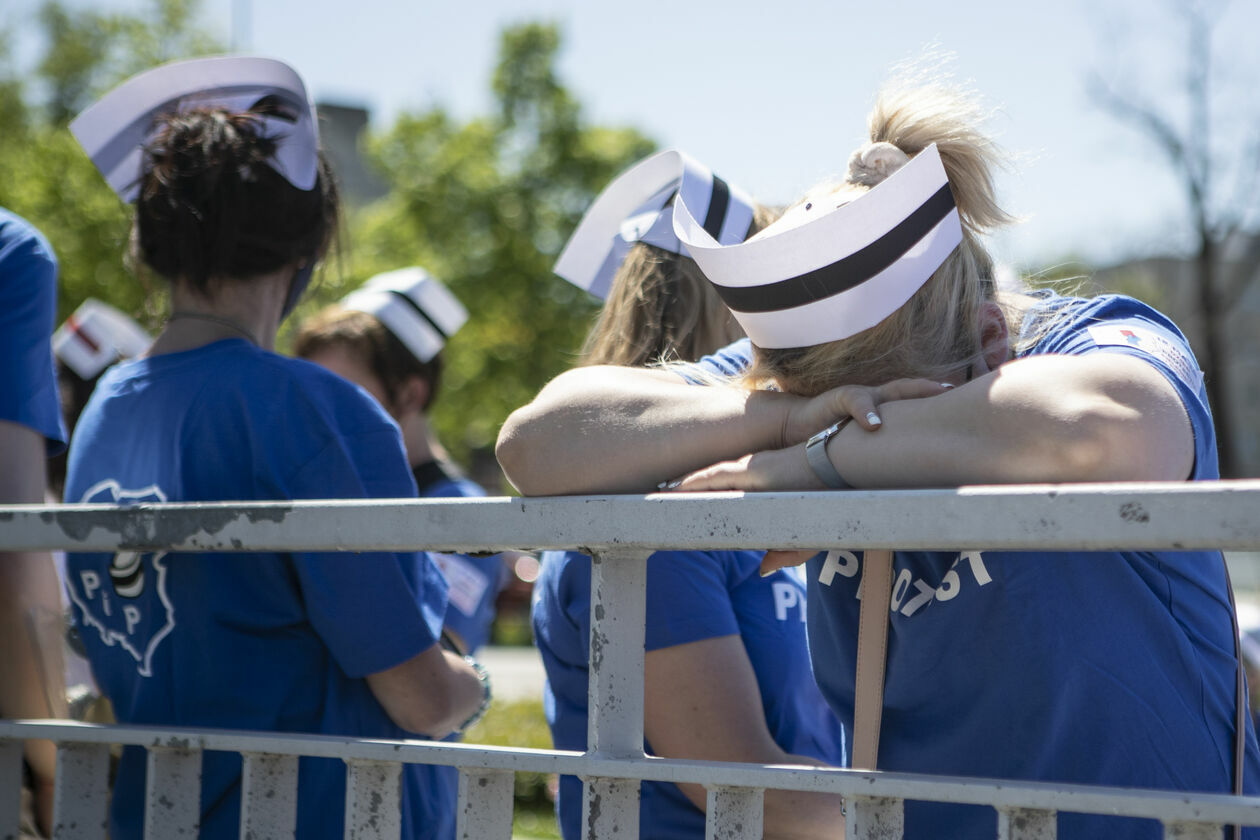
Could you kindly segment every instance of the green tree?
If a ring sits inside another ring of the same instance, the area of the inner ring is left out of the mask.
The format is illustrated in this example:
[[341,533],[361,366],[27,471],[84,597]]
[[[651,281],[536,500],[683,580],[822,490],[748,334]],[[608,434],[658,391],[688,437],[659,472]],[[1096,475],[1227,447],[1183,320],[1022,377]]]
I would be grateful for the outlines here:
[[0,67],[0,170],[0,204],[27,218],[46,234],[56,250],[61,267],[59,316],[63,318],[88,296],[101,298],[154,324],[162,307],[124,265],[123,256],[129,230],[130,211],[111,191],[65,127],[82,108],[130,74],[164,61],[218,51],[218,44],[195,25],[199,0],[151,0],[147,9],[137,14],[107,14],[85,9],[71,9],[56,0],[42,4],[35,21],[29,22],[43,33],[44,52],[28,80],[10,65]]
[[528,401],[547,380],[574,363],[575,354],[598,302],[551,273],[553,261],[587,206],[616,173],[652,150],[653,144],[636,130],[590,126],[555,70],[561,39],[556,26],[533,23],[511,27],[502,34],[493,87],[498,107],[495,115],[459,123],[439,108],[403,117],[370,144],[371,157],[391,188],[387,197],[352,214],[344,278],[325,282],[316,302],[328,302],[375,272],[419,263],[442,279],[467,306],[471,319],[446,347],[443,389],[433,419],[444,442],[462,459],[475,449],[487,453],[504,418],[512,409]]

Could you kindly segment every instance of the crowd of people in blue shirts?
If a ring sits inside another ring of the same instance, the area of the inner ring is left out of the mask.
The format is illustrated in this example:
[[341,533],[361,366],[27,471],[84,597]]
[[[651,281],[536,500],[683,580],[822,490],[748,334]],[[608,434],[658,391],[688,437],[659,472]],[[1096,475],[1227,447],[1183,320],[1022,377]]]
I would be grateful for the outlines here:
[[[996,202],[991,173],[999,158],[970,95],[942,83],[892,83],[881,92],[845,172],[787,208],[769,208],[682,151],[657,152],[619,175],[591,205],[556,262],[556,274],[604,301],[575,368],[559,376],[505,422],[495,451],[506,476],[523,495],[959,487],[964,484],[1217,480],[1215,433],[1199,367],[1178,326],[1147,305],[1122,295],[1078,296],[1000,287],[983,235],[1011,220]],[[473,313],[422,267],[382,273],[298,326],[293,357],[276,353],[276,337],[334,238],[341,204],[302,77],[279,60],[227,57],[174,62],[130,78],[76,118],[70,129],[120,199],[135,206],[130,258],[169,286],[170,311],[156,338],[107,304],[89,300],[54,334],[55,250],[29,222],[0,209],[0,503],[42,503],[47,492],[45,458],[69,449],[57,495],[68,504],[485,496],[452,462],[427,420],[440,388],[444,347]],[[659,756],[1209,792],[1256,793],[1260,756],[1246,702],[1229,577],[1219,552],[777,551],[658,551],[647,560],[644,750]],[[92,680],[120,722],[385,738],[459,738],[490,706],[491,680],[475,655],[487,641],[510,558],[417,552],[176,554],[69,553],[57,573],[47,555],[9,555],[0,574],[0,718],[66,714],[48,631],[64,600]],[[544,552],[530,610],[546,676],[544,711],[557,749],[587,748],[591,558],[577,552]],[[455,768],[406,764],[401,787],[403,837],[453,840],[457,781]],[[764,801],[765,837],[843,837],[845,806],[840,796],[769,790]],[[640,836],[670,840],[705,836],[705,791],[700,786],[642,783]],[[298,837],[342,835],[345,763],[305,757],[299,769]],[[241,756],[207,752],[202,769],[200,833],[225,838],[239,831]],[[992,838],[998,823],[993,808],[907,802],[906,837]],[[145,754],[127,747],[113,783],[110,837],[143,836]],[[27,746],[31,833],[50,831],[54,764],[50,745]],[[1161,837],[1159,822],[1061,813],[1061,837]],[[565,840],[582,837],[582,780],[562,777],[556,811]],[[863,675],[859,624],[881,628],[879,676]],[[862,586],[886,573],[885,593]],[[879,715],[858,699],[876,692]]]

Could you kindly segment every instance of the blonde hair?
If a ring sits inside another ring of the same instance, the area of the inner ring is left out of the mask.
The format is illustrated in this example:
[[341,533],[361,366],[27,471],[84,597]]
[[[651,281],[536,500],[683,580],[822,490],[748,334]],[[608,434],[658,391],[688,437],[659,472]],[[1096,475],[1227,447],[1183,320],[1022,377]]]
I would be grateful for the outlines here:
[[[615,275],[608,297],[582,347],[581,365],[641,366],[672,361],[694,361],[742,337],[744,333],[729,310],[692,259],[639,241],[633,247]],[[749,234],[766,227],[777,216],[773,211],[757,206]]]
[[1009,323],[1016,314],[1005,299],[999,300],[993,280],[993,260],[978,239],[982,232],[1014,220],[996,204],[992,171],[1002,160],[999,150],[978,128],[984,117],[977,100],[967,92],[940,84],[916,85],[894,84],[882,90],[868,121],[869,143],[852,155],[846,181],[824,188],[829,192],[859,195],[877,184],[906,160],[936,142],[962,221],[963,239],[954,251],[905,305],[877,325],[849,338],[810,347],[782,349],[755,348],[755,362],[748,379],[753,386],[771,382],[792,393],[813,395],[843,384],[879,384],[901,377],[945,378],[975,363],[980,357],[979,313],[986,301],[1002,304]]

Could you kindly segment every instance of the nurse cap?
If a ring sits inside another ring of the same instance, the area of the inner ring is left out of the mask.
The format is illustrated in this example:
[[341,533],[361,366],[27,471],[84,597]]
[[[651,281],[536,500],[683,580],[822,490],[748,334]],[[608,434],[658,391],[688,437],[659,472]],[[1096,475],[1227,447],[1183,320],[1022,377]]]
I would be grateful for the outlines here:
[[222,107],[233,112],[245,112],[267,97],[277,100],[283,115],[260,116],[264,136],[277,140],[277,150],[269,165],[298,190],[314,189],[318,172],[318,130],[315,110],[300,76],[290,66],[273,59],[234,56],[206,58],[168,63],[130,78],[80,114],[70,125],[70,130],[114,191],[126,202],[136,201],[142,172],[144,147],[154,135],[155,123],[163,116],[202,107]]
[[343,298],[340,304],[345,309],[364,312],[374,316],[401,341],[418,360],[427,363],[440,352],[446,341],[467,321],[468,313],[456,297],[443,285],[422,268],[410,267],[376,275],[368,280],[362,287]]
[[675,203],[674,225],[677,235],[755,345],[772,349],[810,346],[847,338],[874,326],[905,304],[963,240],[960,218],[937,147],[933,143],[859,198],[838,205],[828,195],[797,205],[747,243],[727,245],[716,240],[697,219],[699,212],[686,200]]
[[152,342],[152,337],[130,317],[112,306],[92,298],[87,298],[56,331],[52,338],[53,352],[58,359],[83,380],[91,380],[112,364],[120,360],[137,356],[144,352]]
[[606,298],[616,274],[635,242],[643,242],[676,254],[687,255],[674,230],[673,220],[675,196],[684,196],[693,213],[703,220],[703,227],[719,244],[728,245],[744,241],[751,227],[755,203],[746,193],[715,175],[706,167],[681,151],[669,150],[645,158],[616,177],[587,210],[555,264],[554,273],[601,299]]

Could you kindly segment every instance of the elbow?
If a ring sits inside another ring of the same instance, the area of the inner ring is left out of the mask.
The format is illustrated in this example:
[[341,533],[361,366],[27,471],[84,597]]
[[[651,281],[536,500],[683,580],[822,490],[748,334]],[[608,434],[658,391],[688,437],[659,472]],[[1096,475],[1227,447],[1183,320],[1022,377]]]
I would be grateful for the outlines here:
[[545,494],[544,482],[537,480],[547,474],[541,463],[539,446],[531,442],[529,405],[515,410],[507,419],[501,429],[495,445],[495,456],[506,478],[521,495],[534,496]]
[[1099,397],[1075,412],[1071,424],[1072,434],[1055,446],[1059,481],[1094,482],[1140,482],[1185,480],[1190,473],[1194,459],[1192,434],[1180,435],[1178,429],[1129,404]]

